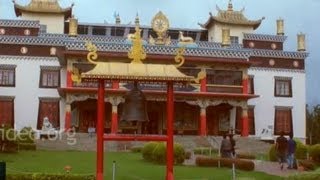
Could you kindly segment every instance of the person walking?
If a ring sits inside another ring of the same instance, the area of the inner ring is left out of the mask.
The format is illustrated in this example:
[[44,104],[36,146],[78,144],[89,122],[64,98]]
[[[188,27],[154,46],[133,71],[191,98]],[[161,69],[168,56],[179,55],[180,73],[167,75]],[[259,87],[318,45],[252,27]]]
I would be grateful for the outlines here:
[[223,136],[223,139],[221,143],[220,152],[222,153],[221,156],[223,158],[230,158],[231,156],[231,151],[232,147],[231,142],[229,138],[229,135],[228,137],[225,133]]
[[236,143],[234,137],[233,139],[233,134],[229,134],[229,137],[231,145],[231,154],[234,159],[236,154],[235,151],[235,147]]
[[293,169],[294,167],[294,162],[295,158],[294,155],[296,150],[296,146],[297,146],[295,141],[293,140],[293,136],[294,135],[290,134],[288,142],[288,150],[287,154],[288,153],[287,157],[288,169]]
[[276,139],[276,143],[275,147],[278,159],[280,165],[280,169],[283,170],[284,163],[286,162],[286,158],[288,143],[287,139],[284,136],[284,132],[280,132],[280,136]]

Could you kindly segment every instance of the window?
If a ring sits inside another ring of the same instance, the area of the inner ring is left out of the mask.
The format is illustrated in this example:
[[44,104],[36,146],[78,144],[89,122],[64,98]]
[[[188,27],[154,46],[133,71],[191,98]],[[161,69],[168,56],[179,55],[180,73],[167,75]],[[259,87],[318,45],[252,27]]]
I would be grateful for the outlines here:
[[14,98],[12,97],[0,97],[0,125],[8,125],[12,127],[13,129],[14,125]]
[[292,133],[292,115],[291,108],[285,107],[276,107],[275,112],[275,125],[274,134],[278,135],[282,132],[284,132],[285,135],[290,135],[288,134]]
[[275,96],[278,97],[292,97],[292,87],[291,78],[283,77],[276,77],[275,80]]
[[207,84],[227,85],[236,85],[241,86],[242,84],[242,72],[240,71],[236,71],[218,70],[208,70],[207,73]]
[[4,86],[13,87],[15,86],[15,67],[17,66],[13,65],[2,65],[4,66],[0,66],[0,86]]
[[[255,135],[255,119],[254,108],[255,107],[251,106],[249,107],[248,108],[248,112],[249,134],[251,135]],[[237,107],[236,110],[236,133],[241,133],[242,129],[242,109],[241,107]]]
[[239,44],[239,37],[235,36],[230,36],[230,40],[231,44]]
[[248,83],[248,94],[254,94],[254,77],[253,76],[249,76]]
[[58,67],[41,67],[40,80],[40,88],[56,88],[60,86],[60,68]]
[[52,124],[53,128],[59,128],[60,126],[60,120],[59,116],[60,112],[59,107],[59,99],[51,98],[40,98],[39,103],[38,119],[37,124],[37,129],[42,129],[43,121],[43,120],[46,116],[48,118],[50,123]]

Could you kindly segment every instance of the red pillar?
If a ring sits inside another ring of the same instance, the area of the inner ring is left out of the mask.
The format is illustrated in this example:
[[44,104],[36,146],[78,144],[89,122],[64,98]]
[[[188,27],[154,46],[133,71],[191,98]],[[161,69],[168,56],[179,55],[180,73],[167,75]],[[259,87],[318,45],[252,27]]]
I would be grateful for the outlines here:
[[200,92],[207,92],[207,85],[206,87],[207,82],[207,78],[205,76],[204,78],[200,80]]
[[168,135],[167,144],[167,165],[166,176],[166,180],[174,180],[173,169],[174,158],[173,145],[173,133],[174,105],[173,85],[173,82],[168,82],[167,89],[167,137]]
[[201,108],[200,111],[200,128],[199,135],[201,136],[205,136],[207,135],[206,128],[207,124],[206,126],[206,108]]
[[67,75],[66,79],[67,83],[66,81],[67,87],[72,87],[72,78],[71,80],[72,72],[69,70],[67,70]]
[[111,132],[112,134],[116,134],[118,130],[118,116],[117,105],[112,105],[112,113],[111,128]]
[[248,114],[248,110],[245,108],[243,108],[242,111],[242,129],[241,133],[242,131],[241,135],[244,137],[248,137],[249,133],[249,125]]
[[243,94],[248,94],[248,77],[246,76],[245,75],[242,81],[243,90]]
[[97,109],[97,128],[96,126],[97,132],[97,151],[96,178],[98,180],[103,180],[103,172],[104,146],[104,142],[103,137],[104,133],[104,129],[105,109],[105,104],[104,100],[105,96],[105,81],[100,79],[99,82],[98,94]]
[[66,105],[65,114],[65,131],[68,131],[71,127],[71,105],[69,104]]
[[114,81],[116,80],[112,81],[112,89],[119,89],[119,81]]

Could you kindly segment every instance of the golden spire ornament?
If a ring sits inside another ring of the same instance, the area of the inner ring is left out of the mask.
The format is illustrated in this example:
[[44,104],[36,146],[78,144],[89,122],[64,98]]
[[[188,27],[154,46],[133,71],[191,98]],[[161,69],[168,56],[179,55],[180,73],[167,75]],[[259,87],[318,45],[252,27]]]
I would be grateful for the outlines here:
[[130,59],[132,59],[131,63],[142,63],[142,59],[143,61],[146,57],[146,54],[143,47],[143,42],[141,38],[141,30],[138,25],[135,28],[135,32],[133,37],[132,38],[132,47],[128,53],[129,60]]

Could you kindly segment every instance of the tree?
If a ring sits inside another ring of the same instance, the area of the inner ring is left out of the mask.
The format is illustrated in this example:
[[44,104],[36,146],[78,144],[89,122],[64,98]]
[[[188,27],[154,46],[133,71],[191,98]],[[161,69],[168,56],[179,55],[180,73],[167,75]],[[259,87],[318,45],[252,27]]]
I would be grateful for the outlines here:
[[306,107],[306,117],[307,135],[309,139],[309,143],[311,144],[315,144],[320,143],[320,109],[320,105],[317,105],[312,108],[308,108],[308,104]]

